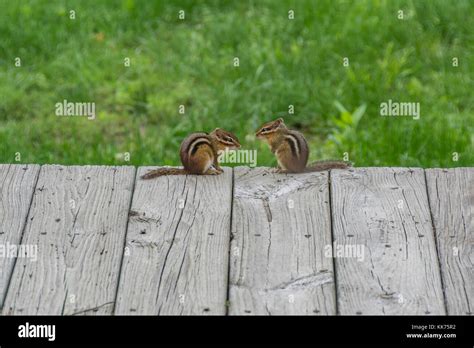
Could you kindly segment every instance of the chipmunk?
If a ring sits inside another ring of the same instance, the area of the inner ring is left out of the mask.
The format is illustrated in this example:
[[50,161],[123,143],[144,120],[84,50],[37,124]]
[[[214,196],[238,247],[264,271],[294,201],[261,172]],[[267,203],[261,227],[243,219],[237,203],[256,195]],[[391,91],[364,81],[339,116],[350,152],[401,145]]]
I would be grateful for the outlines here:
[[284,123],[284,119],[280,118],[264,124],[256,133],[256,137],[267,141],[271,150],[277,158],[279,167],[276,171],[284,173],[294,173],[320,171],[332,169],[345,169],[351,167],[351,162],[336,160],[330,160],[318,161],[308,166],[307,165],[309,154],[309,148],[303,134],[297,131],[288,129]]
[[223,169],[219,167],[218,158],[218,153],[226,149],[235,149],[241,146],[237,137],[233,134],[219,128],[217,128],[209,134],[203,132],[191,133],[182,143],[180,149],[180,157],[184,168],[161,168],[150,171],[141,177],[143,179],[150,179],[164,175],[183,175],[187,174],[210,175],[216,175],[222,173]]

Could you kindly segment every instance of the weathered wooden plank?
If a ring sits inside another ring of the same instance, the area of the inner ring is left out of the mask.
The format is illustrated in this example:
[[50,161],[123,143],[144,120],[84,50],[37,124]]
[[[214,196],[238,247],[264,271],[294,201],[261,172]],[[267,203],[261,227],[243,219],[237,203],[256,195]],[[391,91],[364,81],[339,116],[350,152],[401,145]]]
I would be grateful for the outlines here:
[[[396,168],[361,168],[349,171],[335,170],[331,172],[331,181],[333,229],[336,256],[335,260],[338,301],[338,310],[340,314],[445,314],[444,303],[436,248],[426,190],[424,171],[420,169]],[[355,257],[353,251],[362,251],[359,258]]]
[[274,169],[238,167],[234,169],[234,191],[230,275],[230,315],[251,314],[267,315],[290,314],[336,314],[332,254],[325,255],[324,250],[331,242],[328,172],[297,174],[275,174]]
[[[149,314],[153,315],[198,314],[224,314],[227,291],[228,261],[231,209],[232,185],[232,169],[226,168],[223,174],[215,176],[198,176],[194,175],[166,176],[150,180],[137,180],[132,205],[127,236],[127,251],[124,256],[117,300],[116,314]],[[140,167],[138,172],[140,176],[152,168]]]
[[2,164],[0,167],[0,309],[2,308],[11,274],[17,256],[23,257],[34,256],[22,253],[18,247],[20,244],[22,235],[40,167],[39,165],[9,164]]
[[117,288],[120,264],[123,251],[128,211],[131,199],[135,174],[135,167],[74,166],[68,167],[53,165],[42,166],[27,221],[22,244],[38,247],[38,262],[24,259],[18,260],[15,267],[3,310],[3,314],[110,314],[112,310]]
[[426,169],[426,175],[431,211],[436,234],[437,244],[448,314],[453,315],[474,314],[474,227],[472,223],[474,200],[474,168],[458,168],[454,169]]

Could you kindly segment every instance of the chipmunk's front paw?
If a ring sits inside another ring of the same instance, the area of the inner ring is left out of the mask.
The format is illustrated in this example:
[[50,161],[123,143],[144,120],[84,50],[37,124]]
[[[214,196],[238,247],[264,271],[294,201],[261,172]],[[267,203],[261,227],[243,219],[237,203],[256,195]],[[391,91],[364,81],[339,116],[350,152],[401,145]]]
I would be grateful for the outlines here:
[[222,173],[217,170],[212,168],[209,169],[203,174],[208,175],[218,175]]
[[219,166],[214,165],[209,169],[214,170],[215,170],[220,173],[222,173],[225,171]]

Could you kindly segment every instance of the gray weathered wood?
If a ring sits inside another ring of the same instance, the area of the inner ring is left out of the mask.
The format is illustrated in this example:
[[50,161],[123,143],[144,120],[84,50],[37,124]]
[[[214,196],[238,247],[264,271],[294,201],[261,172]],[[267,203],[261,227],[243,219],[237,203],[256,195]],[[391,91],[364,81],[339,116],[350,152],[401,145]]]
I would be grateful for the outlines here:
[[[445,314],[444,302],[436,248],[427,196],[423,169],[391,168],[359,168],[351,171],[335,170],[331,172],[333,232],[336,244],[353,249],[361,245],[364,253],[362,258],[350,257],[335,257],[338,301],[338,310],[340,314]],[[350,256],[349,252],[340,256]]]
[[446,299],[447,310],[450,315],[474,314],[474,227],[472,223],[474,202],[474,172],[472,168],[458,168],[454,169],[426,169],[426,176],[431,210],[436,234],[438,250]]
[[0,167],[0,248],[2,248],[0,256],[0,309],[2,308],[7,288],[16,258],[15,257],[20,250],[18,247],[20,243],[37,178],[40,167],[39,165],[22,165],[2,164]]
[[41,166],[41,169],[22,241],[24,245],[37,246],[37,260],[23,258],[17,260],[3,310],[3,314],[110,314],[112,310],[117,288],[120,263],[123,251],[128,212],[133,188],[135,167],[77,166],[68,167],[52,165]]
[[[227,281],[232,189],[232,169],[226,168],[223,174],[215,176],[201,176],[191,175],[165,176],[149,180],[137,180],[130,214],[127,238],[127,251],[124,256],[117,300],[116,314],[150,314],[154,315],[183,314],[224,314],[226,310]],[[139,176],[153,168],[140,167],[138,172]]]
[[[474,204],[474,168],[443,169],[363,168],[328,172],[287,175],[277,174],[267,168],[235,168],[234,177],[230,168],[221,176],[170,176],[147,181],[138,180],[134,196],[135,172],[134,167],[58,166],[17,165],[0,165],[0,248],[8,246],[37,247],[36,262],[30,257],[0,257],[0,308],[3,314],[111,314],[114,309],[116,314],[226,314],[227,291],[229,295],[229,314],[336,314],[336,293],[339,314],[446,314],[468,314],[472,314],[474,293],[474,230],[472,222],[472,208]],[[336,247],[345,246],[347,251],[363,251],[362,255],[340,255],[337,248],[333,261],[331,227]],[[140,175],[151,168],[140,168]]]
[[286,314],[336,314],[332,255],[325,256],[324,247],[331,244],[328,178],[328,172],[297,174],[275,174],[273,169],[240,167],[235,169],[232,231],[230,281],[230,315],[247,314],[271,315]]

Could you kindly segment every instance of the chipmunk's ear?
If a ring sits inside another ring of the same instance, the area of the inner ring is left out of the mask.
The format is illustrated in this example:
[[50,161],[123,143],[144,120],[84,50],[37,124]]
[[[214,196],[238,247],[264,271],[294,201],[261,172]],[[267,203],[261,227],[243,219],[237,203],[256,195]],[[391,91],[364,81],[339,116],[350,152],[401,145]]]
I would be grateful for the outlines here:
[[278,118],[276,121],[280,124],[284,124],[284,122],[283,118]]
[[211,133],[216,133],[222,129],[218,128],[215,128],[213,132]]

